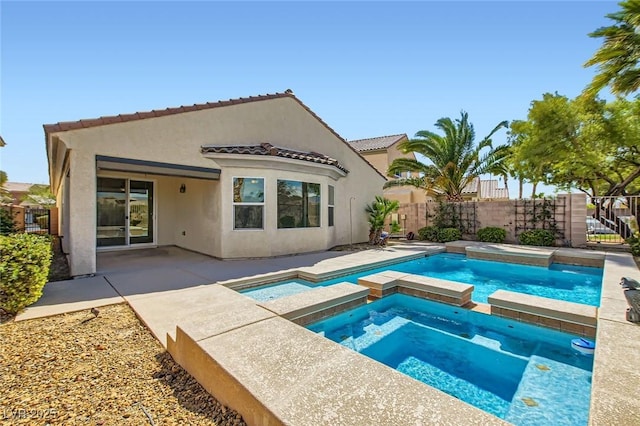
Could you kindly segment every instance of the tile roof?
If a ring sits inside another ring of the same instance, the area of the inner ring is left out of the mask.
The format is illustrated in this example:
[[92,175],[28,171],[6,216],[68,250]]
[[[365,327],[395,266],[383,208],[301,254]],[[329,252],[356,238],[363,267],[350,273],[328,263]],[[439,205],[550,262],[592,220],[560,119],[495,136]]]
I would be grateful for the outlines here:
[[477,193],[478,191],[478,185],[480,180],[481,179],[477,177],[474,179],[462,189],[462,194],[468,194]]
[[[307,106],[295,96],[292,90],[288,89],[281,93],[267,94],[226,100],[173,108],[167,108],[163,110],[154,110],[147,112],[138,112],[131,114],[122,114],[115,116],[106,116],[94,119],[90,119],[68,122],[60,122],[53,124],[47,124],[43,125],[45,133],[45,142],[48,141],[50,133],[61,132],[72,130],[81,129],[151,118],[177,114],[188,112],[215,108],[260,101],[282,98],[290,98],[294,100],[325,127],[331,133],[345,144],[356,153],[360,155],[358,151]],[[367,162],[380,176],[387,180],[386,176],[380,172]]]
[[496,180],[481,180],[480,178],[476,178],[463,189],[462,194],[477,194],[478,199],[508,199],[509,197],[508,188],[502,188],[498,187],[499,182]]
[[30,188],[34,185],[33,183],[13,182],[8,181],[7,183],[6,181],[3,187],[6,191],[11,192],[28,192]]
[[509,199],[508,187],[498,188],[498,180],[481,180],[480,183],[480,194],[479,194],[482,199]]
[[408,138],[406,134],[396,134],[398,135],[393,135],[377,137],[372,138],[348,141],[351,146],[359,152],[370,151],[372,150],[385,149],[389,147],[400,140]]
[[274,146],[268,143],[262,143],[258,145],[233,145],[229,146],[213,145],[204,145],[200,148],[202,153],[246,154],[251,155],[267,155],[280,157],[329,165],[333,166],[346,173],[350,172],[335,159],[319,153],[299,151],[281,147]]
[[93,127],[126,122],[150,118],[158,117],[214,108],[265,100],[289,97],[296,99],[291,90],[288,90],[283,93],[279,93],[253,96],[246,98],[240,98],[221,101],[190,105],[145,112],[138,112],[130,114],[121,114],[114,116],[105,116],[93,119],[84,119],[76,121],[64,122],[60,122],[53,124],[47,124],[43,125],[46,134]]

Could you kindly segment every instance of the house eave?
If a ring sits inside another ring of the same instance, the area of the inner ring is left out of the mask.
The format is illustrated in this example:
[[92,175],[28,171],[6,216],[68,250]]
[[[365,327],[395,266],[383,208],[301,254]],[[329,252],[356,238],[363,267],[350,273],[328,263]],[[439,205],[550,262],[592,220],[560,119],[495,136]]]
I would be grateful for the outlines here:
[[213,160],[221,167],[228,167],[258,169],[285,170],[296,172],[327,176],[334,180],[347,176],[346,172],[332,165],[322,164],[311,162],[305,162],[293,159],[272,156],[239,154],[217,153],[202,153],[203,157]]

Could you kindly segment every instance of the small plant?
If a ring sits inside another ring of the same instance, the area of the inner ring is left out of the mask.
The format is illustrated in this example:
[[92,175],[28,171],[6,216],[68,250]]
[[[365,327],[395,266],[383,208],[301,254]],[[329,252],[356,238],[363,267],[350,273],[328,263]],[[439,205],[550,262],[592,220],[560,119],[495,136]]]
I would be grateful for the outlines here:
[[13,219],[9,211],[2,208],[0,208],[0,235],[7,235],[15,232],[15,227]]
[[626,241],[629,245],[631,249],[631,252],[633,256],[640,256],[640,232],[636,232],[633,236],[627,239]]
[[439,242],[447,242],[459,240],[461,239],[461,231],[457,228],[444,228],[439,230],[438,237]]
[[51,242],[49,237],[30,234],[14,234],[9,236],[0,236],[0,295],[0,308],[11,314],[15,314],[25,307],[35,302],[41,297],[43,288],[47,281],[52,255]]
[[365,210],[368,215],[369,231],[369,244],[381,244],[381,236],[387,217],[399,209],[399,202],[395,200],[390,200],[380,196],[376,196],[374,202],[366,206]]
[[395,234],[400,233],[401,231],[401,227],[397,221],[392,221],[390,225],[390,233]]
[[519,240],[521,245],[540,246],[555,246],[555,238],[554,234],[550,231],[541,229],[536,229],[534,230],[529,230],[522,232],[519,236]]
[[456,228],[444,228],[440,229],[434,226],[428,226],[418,230],[419,239],[434,242],[446,242],[453,241],[461,239],[461,231]]
[[506,230],[502,228],[496,227],[486,227],[480,229],[477,233],[477,237],[478,241],[484,242],[499,243],[503,243],[506,238]]
[[439,229],[434,226],[429,226],[418,229],[418,233],[419,239],[434,242],[438,242],[439,236]]

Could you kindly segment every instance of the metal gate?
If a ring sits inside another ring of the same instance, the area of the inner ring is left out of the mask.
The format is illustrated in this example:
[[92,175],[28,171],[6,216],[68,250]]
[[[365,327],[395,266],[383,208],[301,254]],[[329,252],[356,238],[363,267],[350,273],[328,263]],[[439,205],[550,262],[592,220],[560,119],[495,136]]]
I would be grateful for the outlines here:
[[34,208],[26,207],[24,210],[24,229],[19,230],[28,233],[32,233],[49,234],[51,227],[51,215],[49,209],[41,208]]
[[640,219],[638,216],[640,204],[640,196],[609,196],[605,197],[591,197],[587,212],[587,242],[612,243],[620,244],[637,232],[640,226]]

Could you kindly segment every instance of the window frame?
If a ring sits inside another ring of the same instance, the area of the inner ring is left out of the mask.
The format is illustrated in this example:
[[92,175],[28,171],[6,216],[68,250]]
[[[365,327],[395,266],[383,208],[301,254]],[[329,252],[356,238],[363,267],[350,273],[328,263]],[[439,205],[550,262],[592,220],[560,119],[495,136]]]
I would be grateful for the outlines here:
[[[264,231],[265,227],[265,207],[267,197],[265,188],[266,186],[266,180],[264,177],[256,176],[232,176],[231,183],[232,195],[231,193],[232,203],[232,208],[231,210],[233,231]],[[262,198],[262,202],[236,202],[234,196],[233,190],[236,179],[246,179],[244,180],[257,179],[262,180],[262,189],[263,193]],[[236,227],[236,206],[246,207],[247,206],[262,206],[262,216],[261,227],[257,228],[240,228]]]
[[306,226],[280,227],[280,208],[279,195],[276,189],[276,229],[280,230],[301,229],[314,229],[321,228],[323,223],[322,218],[322,201],[323,195],[322,184],[318,182],[314,182],[304,181],[298,179],[282,178],[276,178],[276,188],[280,181],[287,182],[294,182],[302,184],[313,185],[317,185],[318,189],[318,226]]
[[335,185],[327,185],[327,227],[335,227]]

